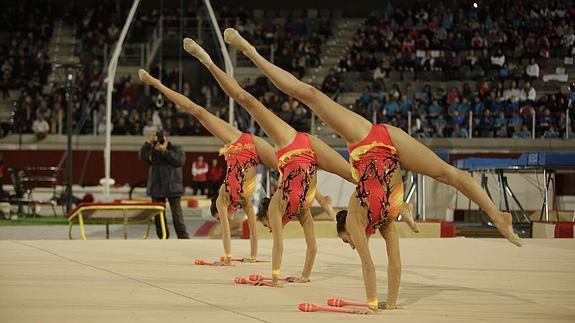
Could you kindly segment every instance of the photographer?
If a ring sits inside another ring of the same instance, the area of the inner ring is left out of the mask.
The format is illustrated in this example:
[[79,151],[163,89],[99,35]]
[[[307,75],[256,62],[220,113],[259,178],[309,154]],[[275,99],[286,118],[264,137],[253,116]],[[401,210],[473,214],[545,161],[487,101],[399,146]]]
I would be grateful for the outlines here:
[[[147,190],[147,195],[151,197],[153,202],[159,202],[164,203],[168,199],[172,213],[174,228],[179,239],[190,239],[184,223],[180,201],[183,193],[182,174],[182,168],[186,159],[185,153],[180,146],[176,146],[171,144],[162,130],[150,136],[148,141],[141,147],[139,157],[143,161],[151,165],[148,177]],[[156,231],[159,238],[162,236],[161,223],[159,217],[156,217]],[[166,226],[166,238],[169,238],[169,231]],[[165,217],[164,213],[164,221],[166,224]]]

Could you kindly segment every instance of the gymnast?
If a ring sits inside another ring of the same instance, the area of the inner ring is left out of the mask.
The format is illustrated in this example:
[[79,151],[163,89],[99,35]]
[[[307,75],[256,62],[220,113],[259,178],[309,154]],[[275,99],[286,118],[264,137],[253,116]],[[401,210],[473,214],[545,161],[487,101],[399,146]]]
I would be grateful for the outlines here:
[[271,199],[264,199],[258,210],[258,220],[264,224],[272,233],[273,238],[272,261],[272,283],[278,286],[283,250],[283,226],[292,220],[297,219],[303,228],[307,249],[304,267],[301,276],[292,281],[296,282],[305,283],[310,281],[310,276],[317,250],[312,217],[310,211],[310,207],[316,192],[317,176],[317,166],[354,183],[349,166],[343,157],[320,140],[305,133],[299,132],[275,115],[258,100],[242,88],[235,80],[220,69],[212,60],[205,50],[191,39],[187,38],[183,42],[184,49],[206,66],[224,91],[228,95],[238,102],[258,123],[274,144],[276,151],[276,157],[280,174],[280,184]]
[[[351,196],[348,211],[340,211],[337,217],[337,231],[342,240],[358,251],[361,261],[364,281],[369,307],[376,312],[379,307],[376,291],[375,268],[369,251],[368,238],[378,230],[386,242],[388,258],[388,289],[387,300],[384,304],[384,309],[395,309],[401,274],[401,265],[398,235],[393,221],[403,209],[403,187],[401,179],[401,167],[414,172],[429,176],[460,191],[486,212],[502,235],[515,245],[521,246],[521,242],[517,234],[513,231],[511,214],[500,211],[476,182],[466,173],[455,168],[444,162],[428,148],[398,128],[389,125],[373,124],[362,117],[340,105],[312,86],[300,81],[288,72],[272,64],[259,54],[256,49],[233,28],[229,28],[224,31],[224,40],[249,58],[280,90],[302,102],[312,110],[347,142],[354,180],[357,180],[356,192]],[[410,219],[406,219],[407,224],[412,225]]]
[[211,211],[213,216],[221,222],[221,234],[223,242],[225,255],[223,259],[222,265],[230,265],[232,260],[231,243],[231,233],[229,219],[236,209],[241,207],[247,215],[250,232],[250,245],[251,249],[250,256],[246,261],[255,262],[257,255],[257,240],[256,217],[251,199],[256,186],[256,167],[261,161],[266,167],[276,168],[274,152],[270,144],[263,139],[248,133],[243,133],[223,120],[215,116],[183,95],[165,86],[157,79],[140,68],[139,75],[141,81],[156,88],[176,104],[199,120],[202,125],[211,133],[226,145],[219,151],[226,161],[226,174],[217,196],[213,197]]

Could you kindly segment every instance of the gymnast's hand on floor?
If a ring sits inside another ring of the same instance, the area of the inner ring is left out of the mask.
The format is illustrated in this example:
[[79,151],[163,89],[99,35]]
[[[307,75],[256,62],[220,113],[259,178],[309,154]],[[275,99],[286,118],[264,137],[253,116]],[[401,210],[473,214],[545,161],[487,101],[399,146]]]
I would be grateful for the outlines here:
[[514,232],[512,224],[512,214],[505,212],[500,212],[501,216],[494,219],[492,219],[499,232],[512,243],[519,247],[523,246],[522,245],[521,240],[518,235]]

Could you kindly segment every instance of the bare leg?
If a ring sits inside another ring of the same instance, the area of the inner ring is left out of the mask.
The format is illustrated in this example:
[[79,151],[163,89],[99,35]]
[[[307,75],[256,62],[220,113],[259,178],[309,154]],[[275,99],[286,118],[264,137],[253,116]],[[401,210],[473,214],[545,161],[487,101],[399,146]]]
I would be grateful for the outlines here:
[[259,54],[255,48],[251,45],[233,28],[229,28],[224,31],[224,37],[225,41],[235,48],[242,52],[283,92],[301,101],[313,110],[317,115],[340,135],[350,144],[358,142],[368,134],[372,125],[368,120],[333,101],[327,96],[312,86],[301,81],[288,72],[272,64]]
[[314,263],[317,252],[317,244],[315,236],[314,229],[313,219],[310,211],[308,210],[305,215],[298,219],[302,227],[304,232],[307,249],[306,250],[306,256],[304,266],[301,277],[298,282],[306,283],[310,281],[309,276],[310,278],[311,273]]
[[501,234],[511,242],[517,246],[521,246],[521,241],[518,235],[513,231],[511,214],[499,211],[482,188],[465,172],[459,170],[443,161],[428,148],[414,139],[398,128],[390,126],[386,126],[389,132],[394,145],[397,149],[402,167],[415,172],[432,177],[436,180],[451,186],[461,192],[485,211],[494,223]]
[[212,62],[208,54],[197,44],[192,40],[187,37],[184,41],[184,49],[189,53],[199,59],[207,67],[226,94],[235,100],[250,113],[250,114],[258,123],[266,133],[270,137],[277,147],[284,147],[291,143],[295,137],[296,131],[288,124],[278,117],[268,109],[258,100],[242,88],[237,82],[218,67]]
[[413,232],[418,233],[419,233],[419,230],[417,224],[414,219],[412,214],[413,210],[413,204],[408,202],[404,203],[400,212],[402,216],[402,218],[406,223],[411,228]]
[[225,144],[232,143],[240,137],[242,133],[237,129],[226,122],[215,116],[183,95],[165,86],[157,79],[148,74],[145,70],[140,69],[138,74],[141,81],[156,88],[178,106],[186,111],[196,117],[205,128]]
[[382,226],[380,229],[381,236],[385,239],[388,258],[388,271],[387,275],[388,281],[388,286],[387,299],[385,305],[385,309],[395,309],[401,278],[401,261],[399,245],[399,237],[395,227],[395,223],[391,222],[386,226]]
[[318,190],[316,190],[315,198],[316,200],[320,205],[323,210],[327,212],[331,219],[334,220],[336,219],[336,213],[334,209],[333,210],[332,202],[331,198],[329,196],[325,196]]
[[312,148],[315,153],[317,162],[319,167],[324,170],[337,175],[345,179],[351,183],[356,185],[356,182],[353,178],[351,172],[351,168],[348,162],[338,153],[318,138],[311,136],[309,136],[311,142]]
[[257,257],[258,244],[257,231],[257,221],[253,206],[250,200],[246,198],[246,203],[242,206],[248,218],[248,222],[250,233],[250,249],[251,247],[250,256],[250,261],[256,261]]
[[273,147],[265,140],[257,136],[253,136],[254,143],[259,157],[263,165],[271,169],[277,169],[277,163]]

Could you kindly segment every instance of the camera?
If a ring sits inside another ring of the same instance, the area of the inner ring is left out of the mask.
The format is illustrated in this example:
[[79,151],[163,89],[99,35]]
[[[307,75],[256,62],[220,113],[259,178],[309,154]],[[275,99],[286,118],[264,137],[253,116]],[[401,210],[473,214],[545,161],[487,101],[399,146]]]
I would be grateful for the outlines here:
[[157,132],[156,133],[156,143],[160,144],[164,144],[165,140],[164,136],[164,132],[163,131],[159,131]]

